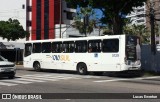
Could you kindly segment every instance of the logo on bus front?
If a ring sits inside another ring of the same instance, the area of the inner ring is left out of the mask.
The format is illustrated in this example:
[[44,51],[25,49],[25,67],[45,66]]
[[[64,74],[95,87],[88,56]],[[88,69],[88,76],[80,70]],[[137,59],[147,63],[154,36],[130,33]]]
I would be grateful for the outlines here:
[[53,60],[58,61],[70,61],[70,59],[69,55],[52,55]]

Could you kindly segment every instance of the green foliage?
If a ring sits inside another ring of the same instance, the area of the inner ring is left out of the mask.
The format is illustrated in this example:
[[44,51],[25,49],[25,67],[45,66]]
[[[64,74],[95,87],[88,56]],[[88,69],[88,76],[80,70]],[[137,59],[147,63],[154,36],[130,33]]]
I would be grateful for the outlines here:
[[93,28],[94,28],[96,23],[96,19],[95,18],[89,19],[88,26],[84,26],[84,22],[80,21],[82,20],[83,20],[83,19],[86,15],[89,16],[89,17],[94,15],[95,14],[93,10],[91,9],[93,8],[87,7],[85,8],[80,8],[80,9],[79,13],[78,11],[76,17],[74,19],[75,21],[72,26],[78,30],[79,30],[79,33],[84,34],[85,34],[86,31],[87,34],[91,34],[89,33],[93,32]]
[[129,25],[131,26],[127,25],[129,26],[124,26],[123,34],[124,33],[130,35],[136,35],[140,37],[142,43],[147,44],[150,42],[150,37],[149,30],[144,26],[146,25]]
[[148,0],[67,0],[65,1],[69,2],[72,6],[77,7],[78,4],[81,7],[87,7],[89,6],[93,8],[93,9],[97,8],[95,9],[100,9],[103,13],[103,17],[101,18],[101,22],[104,24],[108,24],[112,27],[109,28],[113,28],[113,34],[121,34],[123,30],[123,26],[124,16],[125,15],[129,14],[132,10],[133,12],[133,7],[135,7],[142,6],[144,1],[145,2]]
[[13,21],[11,18],[7,21],[0,21],[0,35],[4,40],[6,38],[8,41],[13,40],[14,41],[20,38],[24,38],[30,34],[26,31],[25,32],[23,28],[20,24],[19,21],[15,19]]

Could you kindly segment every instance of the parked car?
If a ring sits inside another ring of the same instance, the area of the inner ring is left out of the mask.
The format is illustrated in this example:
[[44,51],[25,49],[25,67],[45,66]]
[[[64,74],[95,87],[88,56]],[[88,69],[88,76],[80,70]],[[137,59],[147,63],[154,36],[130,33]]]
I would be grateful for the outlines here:
[[15,76],[16,72],[16,68],[14,63],[10,62],[6,59],[0,55],[0,77],[8,77],[9,79],[13,79]]

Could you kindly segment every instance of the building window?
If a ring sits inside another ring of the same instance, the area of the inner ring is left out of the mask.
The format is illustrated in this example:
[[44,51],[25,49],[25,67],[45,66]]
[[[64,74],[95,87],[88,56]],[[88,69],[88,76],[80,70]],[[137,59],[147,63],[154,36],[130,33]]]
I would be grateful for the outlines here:
[[138,17],[145,17],[147,15],[143,14],[139,14],[139,15],[136,16]]
[[27,27],[30,27],[32,24],[30,20],[27,20]]
[[67,8],[74,8],[71,4],[67,2],[67,4],[66,2]]
[[30,12],[32,11],[32,6],[27,6],[27,11]]
[[143,20],[145,19],[141,19],[136,21],[139,23],[146,22]]
[[73,20],[74,14],[74,12],[66,12],[67,19],[69,20]]
[[144,11],[144,8],[140,8],[142,9],[137,9],[137,12],[141,12]]
[[25,5],[23,3],[22,8],[23,9],[25,9]]

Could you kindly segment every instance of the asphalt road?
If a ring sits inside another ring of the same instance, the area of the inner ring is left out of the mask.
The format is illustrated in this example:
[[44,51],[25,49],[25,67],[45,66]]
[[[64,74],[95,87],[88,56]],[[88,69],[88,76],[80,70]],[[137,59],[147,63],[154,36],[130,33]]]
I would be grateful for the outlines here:
[[[128,77],[117,77],[104,75],[102,76],[91,75],[93,74],[82,76],[84,75],[79,75],[74,72],[73,72],[46,70],[42,72],[36,72],[32,70],[19,67],[17,71],[16,78],[14,79],[1,78],[0,81],[0,90],[1,96],[0,97],[6,98],[5,94],[11,94],[12,98],[11,100],[9,99],[1,99],[0,102],[98,102],[152,102],[159,102],[160,94],[154,94],[156,93],[160,93],[160,76],[156,76]],[[37,99],[39,100],[32,99],[28,99],[29,95],[34,97],[31,98],[38,98],[42,97],[44,99]],[[26,98],[27,96],[27,99],[23,99],[21,98]],[[38,96],[33,96],[33,95],[37,95]],[[3,93],[4,96],[2,96]],[[142,94],[137,94],[140,93]],[[146,97],[149,96],[151,97]]]

